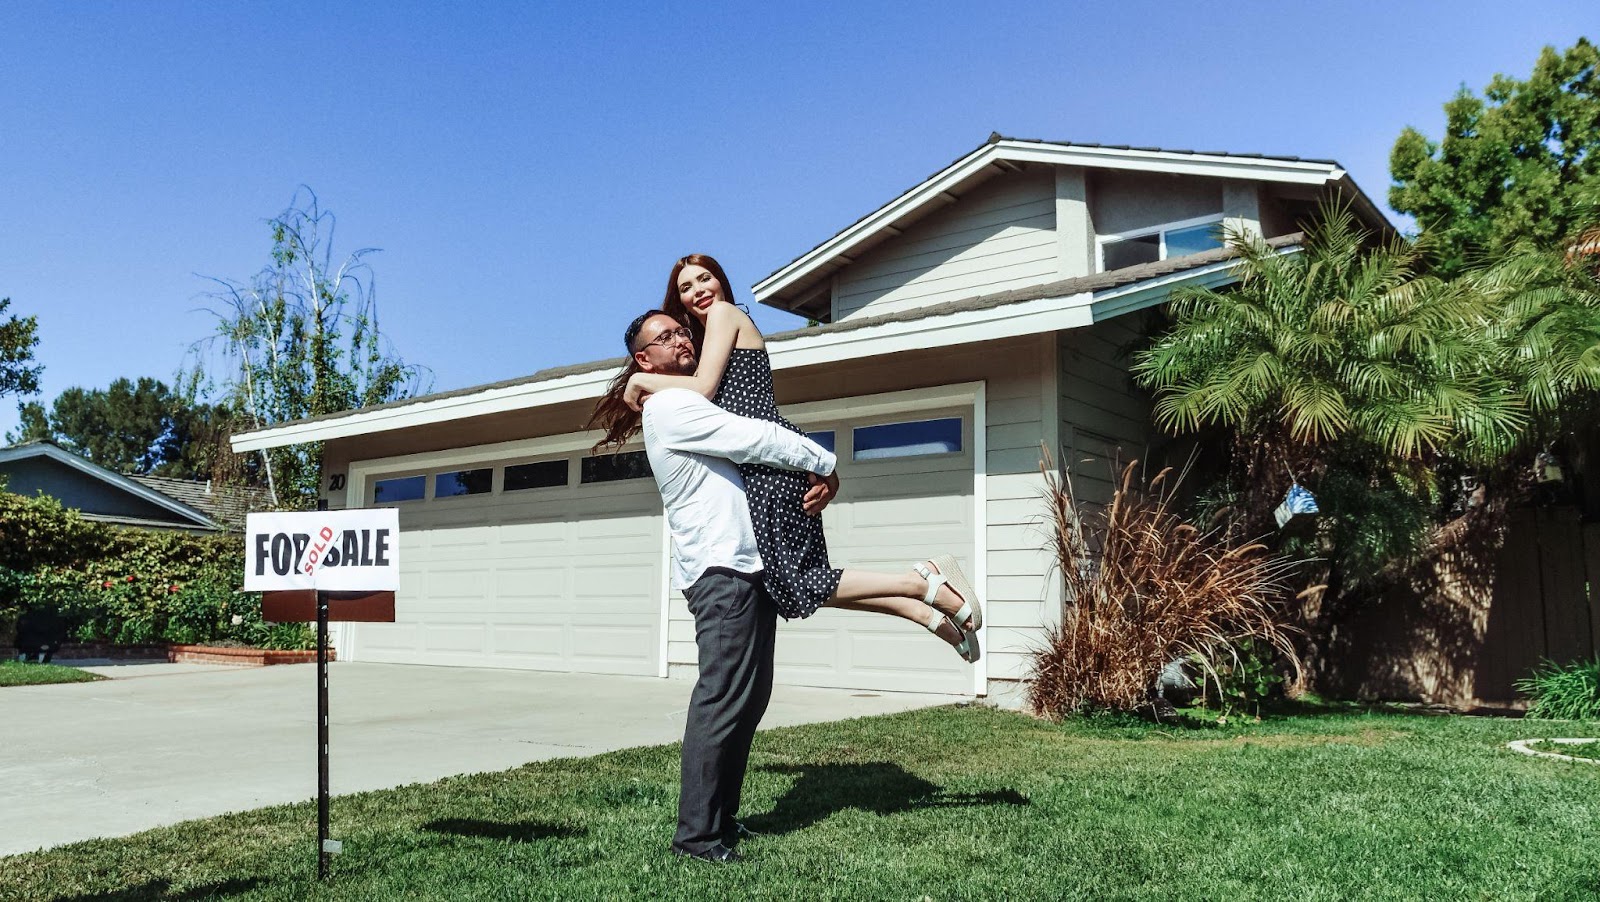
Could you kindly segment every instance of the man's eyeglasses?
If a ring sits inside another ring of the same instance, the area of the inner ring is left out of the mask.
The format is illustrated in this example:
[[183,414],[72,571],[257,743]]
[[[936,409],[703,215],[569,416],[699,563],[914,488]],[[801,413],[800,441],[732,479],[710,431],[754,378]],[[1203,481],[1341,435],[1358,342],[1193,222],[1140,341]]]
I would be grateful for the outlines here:
[[690,341],[692,337],[692,331],[686,327],[680,327],[664,331],[651,340],[640,346],[641,351],[645,346],[656,345],[666,348],[680,341]]

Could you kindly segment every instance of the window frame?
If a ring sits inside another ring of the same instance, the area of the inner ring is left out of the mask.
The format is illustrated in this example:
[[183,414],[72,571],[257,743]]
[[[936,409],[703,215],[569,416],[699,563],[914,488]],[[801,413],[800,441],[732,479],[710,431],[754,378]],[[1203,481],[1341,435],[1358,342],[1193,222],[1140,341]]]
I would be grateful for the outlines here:
[[1096,234],[1096,273],[1108,272],[1105,266],[1105,245],[1154,235],[1158,235],[1158,257],[1156,262],[1168,260],[1167,233],[1213,224],[1221,226],[1226,220],[1226,214],[1216,213],[1115,233]]

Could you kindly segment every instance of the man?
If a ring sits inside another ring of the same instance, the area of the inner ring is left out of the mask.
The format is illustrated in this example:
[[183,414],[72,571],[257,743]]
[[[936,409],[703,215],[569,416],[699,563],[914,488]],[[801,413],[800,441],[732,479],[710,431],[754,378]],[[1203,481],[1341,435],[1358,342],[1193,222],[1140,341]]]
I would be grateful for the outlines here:
[[[642,432],[674,544],[674,586],[683,591],[695,620],[700,674],[691,696],[682,753],[679,817],[672,848],[676,854],[719,863],[741,859],[734,847],[744,829],[736,819],[751,742],[771,694],[776,612],[761,583],[761,565],[737,464],[751,462],[811,473],[813,485],[805,500],[806,513],[818,514],[838,490],[833,453],[778,425],[726,413],[692,390],[670,389],[644,399]],[[630,324],[624,341],[641,371],[671,375],[692,375],[697,362],[688,330],[664,312],[650,311]]]

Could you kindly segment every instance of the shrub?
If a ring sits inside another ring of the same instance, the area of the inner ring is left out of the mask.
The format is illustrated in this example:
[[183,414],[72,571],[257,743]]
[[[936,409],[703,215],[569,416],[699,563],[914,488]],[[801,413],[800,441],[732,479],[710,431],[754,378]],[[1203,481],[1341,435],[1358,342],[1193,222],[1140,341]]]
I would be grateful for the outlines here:
[[1600,655],[1593,660],[1576,662],[1563,666],[1547,660],[1528,677],[1517,681],[1515,685],[1517,691],[1531,698],[1532,702],[1526,714],[1527,718],[1548,719],[1589,720],[1600,719]]
[[1148,709],[1152,690],[1165,664],[1180,658],[1191,658],[1210,681],[1218,681],[1220,668],[1256,646],[1277,652],[1297,676],[1301,668],[1282,615],[1289,593],[1287,578],[1297,562],[1271,554],[1259,543],[1229,544],[1216,529],[1203,531],[1181,520],[1169,507],[1178,482],[1164,469],[1145,486],[1134,486],[1132,462],[1124,469],[1110,505],[1090,513],[1074,498],[1070,481],[1057,475],[1047,457],[1042,466],[1053,529],[1053,551],[1067,597],[1061,624],[1034,655],[1029,702],[1039,714],[1058,716],[1099,709],[1132,711]]
[[1261,704],[1282,697],[1286,682],[1275,650],[1253,639],[1245,639],[1235,644],[1232,655],[1225,655],[1215,662],[1215,668],[1206,675],[1203,697],[1206,704],[1224,708],[1258,709]]
[[239,535],[201,535],[116,528],[88,521],[48,497],[28,498],[0,492],[0,640],[9,648],[17,616],[25,609],[36,608],[60,612],[77,640],[123,644],[219,642],[288,649],[314,647],[311,631],[303,624],[268,625],[260,620],[260,595],[236,591],[243,583],[243,550]]

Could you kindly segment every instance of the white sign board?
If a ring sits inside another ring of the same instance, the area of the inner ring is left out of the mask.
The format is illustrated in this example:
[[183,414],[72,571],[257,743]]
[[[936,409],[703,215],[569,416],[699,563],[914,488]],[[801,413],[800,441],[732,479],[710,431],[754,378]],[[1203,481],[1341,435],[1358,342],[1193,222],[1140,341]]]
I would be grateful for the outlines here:
[[392,508],[337,511],[248,514],[245,536],[245,591],[313,589],[327,591],[392,591],[398,589],[399,573],[398,544],[398,512]]

